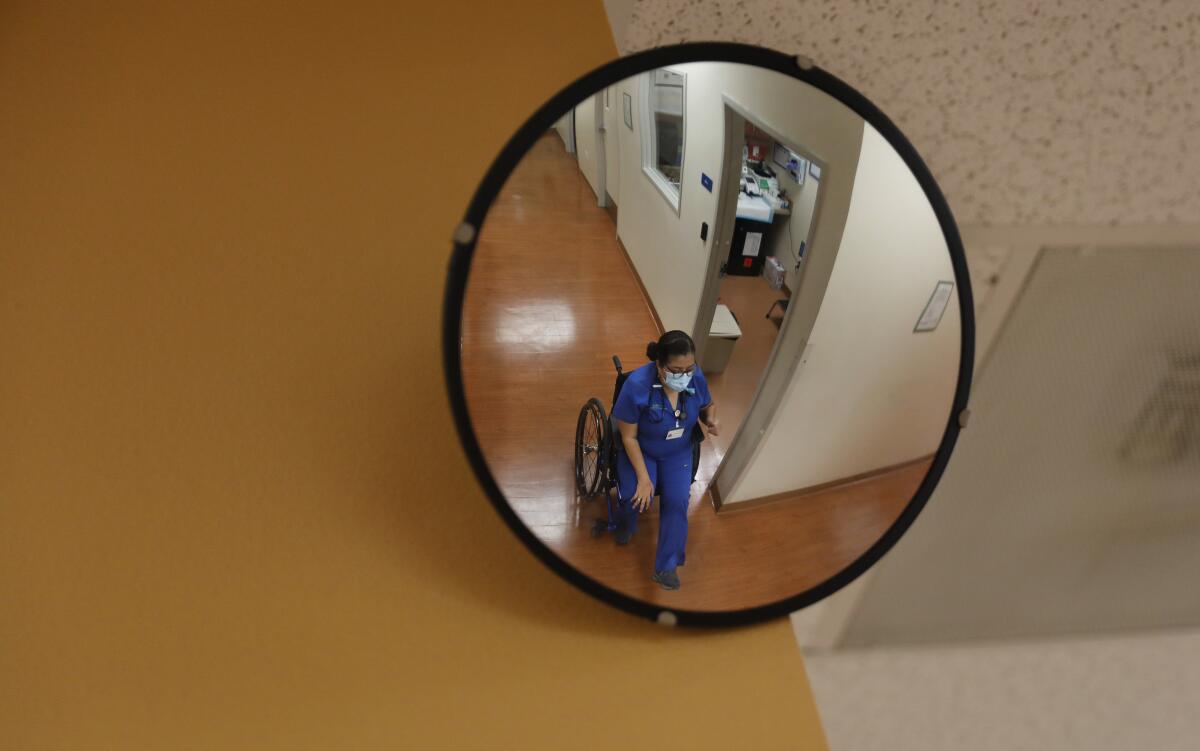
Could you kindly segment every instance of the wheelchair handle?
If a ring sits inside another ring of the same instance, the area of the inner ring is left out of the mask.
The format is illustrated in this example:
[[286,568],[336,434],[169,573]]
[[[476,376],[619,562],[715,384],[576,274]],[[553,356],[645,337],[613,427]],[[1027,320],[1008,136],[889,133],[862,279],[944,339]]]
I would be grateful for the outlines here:
[[620,375],[622,372],[622,365],[618,355],[613,355],[612,360],[616,369],[617,374]]

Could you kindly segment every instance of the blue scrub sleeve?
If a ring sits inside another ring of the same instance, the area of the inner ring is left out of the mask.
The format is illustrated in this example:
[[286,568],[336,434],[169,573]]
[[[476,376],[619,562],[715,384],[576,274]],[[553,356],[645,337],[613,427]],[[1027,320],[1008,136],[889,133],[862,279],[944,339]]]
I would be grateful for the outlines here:
[[641,410],[634,395],[636,387],[631,379],[627,379],[623,385],[616,403],[613,407],[612,414],[615,418],[623,422],[634,424],[639,422]]

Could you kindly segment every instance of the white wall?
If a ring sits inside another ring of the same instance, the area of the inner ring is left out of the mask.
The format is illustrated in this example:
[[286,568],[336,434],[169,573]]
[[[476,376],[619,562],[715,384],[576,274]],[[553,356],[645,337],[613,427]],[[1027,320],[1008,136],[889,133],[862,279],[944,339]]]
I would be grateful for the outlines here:
[[574,137],[572,133],[572,113],[567,113],[555,123],[554,128],[561,138],[568,153],[574,153],[575,150]]
[[589,185],[599,201],[602,200],[600,181],[599,156],[597,146],[596,117],[596,95],[592,95],[575,107],[575,121],[576,151],[579,167]]
[[[713,226],[720,186],[724,133],[724,100],[726,94],[752,113],[754,119],[828,162],[831,177],[849,184],[861,143],[862,121],[855,114],[828,96],[789,77],[749,66],[720,63],[694,63],[671,68],[686,75],[685,146],[679,214],[643,172],[641,137],[642,82],[638,77],[618,84],[613,106],[617,113],[620,156],[618,234],[630,256],[666,329],[691,330],[698,312],[710,246],[716,233],[710,231],[707,242],[699,239],[702,221]],[[619,93],[627,91],[633,96],[634,130],[624,126]],[[703,188],[699,179],[702,172],[714,180],[713,193]]]
[[868,125],[862,135],[862,148],[848,216],[833,272],[804,356],[749,465],[724,502],[733,503],[822,484],[927,456],[937,449],[948,417],[959,363],[960,329],[957,293],[952,298],[937,330],[918,334],[912,331],[938,280],[954,280],[948,250],[932,208],[906,164],[876,130]]
[[606,132],[605,138],[606,178],[606,189],[614,204],[620,205],[620,129],[625,128],[623,117],[623,105],[619,87],[613,86],[607,90],[608,96],[607,105],[604,111],[603,119]]

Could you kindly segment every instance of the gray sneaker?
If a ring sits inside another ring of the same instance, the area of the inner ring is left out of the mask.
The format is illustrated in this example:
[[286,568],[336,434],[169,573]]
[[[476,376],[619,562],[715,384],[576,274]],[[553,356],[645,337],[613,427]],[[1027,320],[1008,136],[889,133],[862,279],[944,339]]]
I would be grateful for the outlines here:
[[680,581],[674,570],[668,571],[655,572],[651,578],[663,588],[669,590],[676,590],[680,588]]

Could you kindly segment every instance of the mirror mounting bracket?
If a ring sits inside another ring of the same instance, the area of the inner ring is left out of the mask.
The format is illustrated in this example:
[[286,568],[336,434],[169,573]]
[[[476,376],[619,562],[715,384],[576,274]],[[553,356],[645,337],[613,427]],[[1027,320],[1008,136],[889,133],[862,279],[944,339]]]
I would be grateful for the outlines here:
[[475,238],[476,228],[471,223],[463,222],[456,229],[453,236],[453,240],[456,244],[466,246]]

